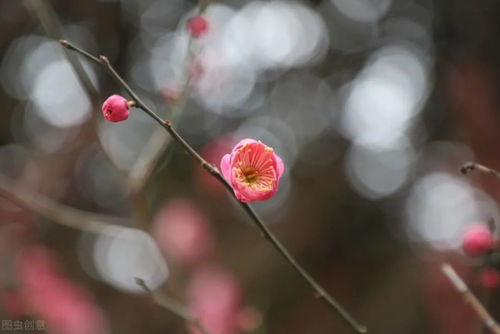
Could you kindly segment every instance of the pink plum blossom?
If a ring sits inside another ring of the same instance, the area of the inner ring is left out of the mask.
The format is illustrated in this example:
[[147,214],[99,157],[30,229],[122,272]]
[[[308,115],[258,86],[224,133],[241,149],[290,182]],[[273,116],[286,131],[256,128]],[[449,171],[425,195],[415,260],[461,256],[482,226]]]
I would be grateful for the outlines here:
[[253,139],[243,139],[234,147],[231,153],[224,155],[221,161],[221,170],[224,177],[232,186],[236,197],[243,202],[250,202],[260,200],[266,200],[272,197],[278,190],[278,183],[284,171],[284,165],[281,158],[276,154],[273,149],[260,142]]
[[[242,293],[240,285],[237,279],[223,267],[211,264],[199,267],[193,274],[187,286],[190,307],[193,312],[198,318],[200,322],[210,333],[227,334],[235,334],[240,332],[238,320],[238,316],[242,308]],[[194,333],[199,333],[196,329],[192,329]]]
[[492,248],[493,244],[493,237],[491,231],[485,225],[479,224],[474,224],[468,228],[464,234],[462,245],[463,249],[465,253],[471,256],[476,256],[484,254],[487,250]]
[[111,122],[118,122],[123,121],[127,119],[129,115],[129,109],[130,105],[128,101],[124,97],[117,95],[113,95],[106,99],[102,106],[102,111],[105,119]]

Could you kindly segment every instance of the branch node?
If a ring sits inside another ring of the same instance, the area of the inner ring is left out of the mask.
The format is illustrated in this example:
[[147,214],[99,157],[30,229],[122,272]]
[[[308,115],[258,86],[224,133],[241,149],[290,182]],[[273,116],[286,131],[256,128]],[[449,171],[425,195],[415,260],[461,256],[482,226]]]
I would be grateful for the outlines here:
[[110,64],[109,60],[106,56],[102,55],[100,55],[99,58],[100,62],[106,65],[109,65]]
[[466,162],[468,163],[463,164],[460,168],[461,173],[465,175],[470,171],[471,171],[475,169],[475,163],[471,162]]
[[213,164],[205,161],[201,163],[202,168],[204,169],[212,175],[215,175],[220,174],[218,168]]
[[70,48],[70,43],[66,40],[64,40],[62,39],[58,41],[60,45],[61,45],[66,48]]

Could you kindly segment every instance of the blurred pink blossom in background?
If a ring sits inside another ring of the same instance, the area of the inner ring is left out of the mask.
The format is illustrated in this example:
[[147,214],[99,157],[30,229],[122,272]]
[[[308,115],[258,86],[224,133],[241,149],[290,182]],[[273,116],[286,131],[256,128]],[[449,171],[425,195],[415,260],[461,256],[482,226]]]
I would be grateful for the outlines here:
[[4,292],[2,295],[1,303],[7,314],[7,315],[13,319],[17,319],[26,316],[26,310],[21,294],[16,291],[11,291],[7,292]]
[[214,243],[213,237],[207,217],[200,211],[194,203],[187,199],[183,199],[179,198],[171,201],[164,206],[157,216],[153,224],[153,236],[157,241],[160,248],[165,255],[172,258],[182,264],[192,264],[197,263],[210,257],[213,251]]
[[484,254],[485,252],[493,247],[493,236],[491,232],[487,226],[481,223],[477,223],[469,227],[468,227],[464,234],[463,239],[462,245],[464,252],[468,255],[472,256],[476,256]]
[[105,321],[100,309],[97,305],[83,288],[71,282],[60,274],[56,261],[46,248],[42,246],[29,246],[20,253],[16,260],[16,271],[18,276],[23,303],[34,317],[44,320],[51,333],[70,334],[94,334],[107,333]]
[[176,103],[179,98],[181,97],[182,93],[182,87],[179,85],[172,82],[173,83],[170,83],[166,84],[162,91],[162,96],[166,104],[172,104]]
[[190,33],[194,38],[196,38],[200,37],[207,32],[209,27],[207,19],[203,16],[201,15],[197,15],[190,18],[187,23],[187,26]]
[[242,293],[240,285],[237,279],[227,270],[216,265],[206,265],[198,268],[192,275],[187,287],[189,302],[192,311],[196,315],[203,326],[211,333],[226,334],[239,333],[239,327],[238,316],[242,309]]
[[480,279],[481,284],[484,288],[491,289],[496,288],[499,286],[500,282],[500,274],[497,269],[493,268],[487,268],[482,271]]
[[[227,135],[212,141],[205,146],[200,152],[203,157],[210,163],[218,162],[234,145],[235,141],[231,135]],[[226,194],[226,190],[224,186],[197,163],[194,170],[196,179],[197,179],[201,188],[212,196]]]
[[22,239],[27,236],[32,232],[33,228],[33,214],[26,210],[18,206],[9,200],[7,199],[0,198],[0,215],[4,217],[0,223],[0,229],[4,229],[8,232],[9,236],[16,237]]

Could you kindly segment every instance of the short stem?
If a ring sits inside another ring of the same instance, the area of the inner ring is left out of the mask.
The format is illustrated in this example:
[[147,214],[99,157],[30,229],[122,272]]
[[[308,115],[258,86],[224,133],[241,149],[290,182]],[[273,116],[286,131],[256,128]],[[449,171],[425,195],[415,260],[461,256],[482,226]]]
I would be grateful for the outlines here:
[[[136,101],[136,107],[141,109],[149,115],[167,131],[177,143],[181,145],[186,152],[190,155],[210,174],[225,186],[226,188],[233,196],[237,200],[231,186],[215,166],[209,163],[197,153],[192,146],[187,143],[181,135],[174,128],[169,120],[162,120],[155,112],[142,102],[138,96],[113,68],[108,59],[104,56],[96,57],[66,41],[60,41],[61,45],[77,52],[91,60],[105,67],[111,75],[129,94],[132,99]],[[326,291],[322,286],[318,284],[306,270],[300,266],[294,258],[274,235],[251,207],[246,203],[238,201],[244,210],[269,241],[284,258],[310,286],[326,304],[335,310],[353,329],[359,333],[363,333],[367,332],[367,328],[359,323],[331,296]]]

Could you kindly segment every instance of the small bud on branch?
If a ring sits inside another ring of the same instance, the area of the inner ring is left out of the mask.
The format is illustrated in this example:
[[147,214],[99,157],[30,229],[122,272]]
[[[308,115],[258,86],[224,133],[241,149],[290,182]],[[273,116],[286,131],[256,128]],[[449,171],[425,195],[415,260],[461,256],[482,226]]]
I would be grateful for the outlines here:
[[197,15],[192,17],[187,21],[187,26],[190,33],[193,38],[198,38],[207,33],[209,28],[207,19],[203,16],[201,15]]

